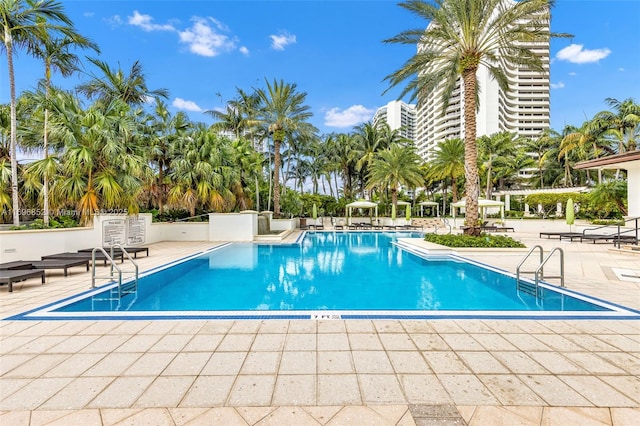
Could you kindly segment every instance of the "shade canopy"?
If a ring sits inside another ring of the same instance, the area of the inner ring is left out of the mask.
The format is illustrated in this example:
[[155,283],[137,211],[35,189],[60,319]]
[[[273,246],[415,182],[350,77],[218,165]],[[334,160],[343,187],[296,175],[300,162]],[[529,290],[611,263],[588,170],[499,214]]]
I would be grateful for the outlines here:
[[[504,202],[499,201],[495,200],[479,199],[478,202],[479,209],[481,210],[483,220],[486,216],[486,209],[492,207],[500,207],[501,219],[504,224]],[[461,199],[463,200],[451,204],[452,213],[455,225],[456,213],[456,208],[466,208],[466,198]]]
[[409,202],[398,200],[397,203],[398,206],[406,206],[412,204]]
[[364,209],[375,210],[375,216],[378,217],[378,205],[377,203],[364,200],[358,200],[353,202],[346,205],[347,209],[347,214],[349,225],[350,223],[350,218],[352,215],[352,210],[361,208]]
[[434,201],[424,201],[417,204],[420,206],[421,216],[425,215],[424,214],[424,207],[431,207],[435,206],[436,208],[436,216],[440,217],[439,210],[439,203],[438,203]]

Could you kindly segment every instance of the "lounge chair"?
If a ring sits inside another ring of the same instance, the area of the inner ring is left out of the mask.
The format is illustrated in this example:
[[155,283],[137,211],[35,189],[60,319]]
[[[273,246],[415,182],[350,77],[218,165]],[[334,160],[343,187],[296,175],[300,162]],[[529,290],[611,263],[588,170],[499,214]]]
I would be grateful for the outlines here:
[[[74,253],[70,252],[66,252],[64,253],[58,253],[41,257],[42,260],[59,259],[79,259],[92,260],[92,252],[78,252]],[[95,254],[95,259],[103,261],[105,266],[107,263],[107,259],[102,252],[98,251]],[[124,256],[122,252],[116,253],[114,251],[114,260],[119,258],[122,264],[124,260]]]
[[[124,250],[131,255],[132,253],[134,258],[137,258],[138,253],[144,252],[146,256],[149,256],[149,247],[124,247]],[[121,250],[118,248],[114,248],[114,256],[119,256]],[[77,251],[79,252],[92,252],[93,248],[83,249]],[[110,254],[111,247],[103,247],[104,251]],[[98,250],[96,254],[98,254]]]
[[552,237],[558,237],[558,239],[574,237],[577,238],[581,237],[583,235],[582,233],[572,232],[540,232],[539,234],[539,238],[542,238],[543,235],[548,237],[546,238],[549,239]]
[[89,259],[48,259],[50,260],[32,261],[18,261],[0,264],[0,270],[21,270],[40,269],[44,270],[49,269],[63,269],[65,278],[68,274],[68,268],[76,266],[85,266],[87,271],[89,270]]
[[46,283],[45,282],[45,271],[41,269],[31,269],[27,270],[0,270],[0,284],[8,284],[8,288],[9,292],[13,292],[13,283],[36,277],[41,277],[42,284]]

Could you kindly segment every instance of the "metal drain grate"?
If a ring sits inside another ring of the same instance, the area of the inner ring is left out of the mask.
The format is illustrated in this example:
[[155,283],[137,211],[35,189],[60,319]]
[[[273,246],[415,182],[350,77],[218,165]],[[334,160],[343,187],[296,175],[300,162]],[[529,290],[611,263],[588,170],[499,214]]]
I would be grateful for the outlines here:
[[310,319],[317,320],[340,320],[341,318],[342,317],[338,314],[311,314]]
[[461,416],[457,409],[454,405],[417,405],[413,404],[409,406],[409,410],[415,422],[416,426],[436,425],[466,426],[467,424]]

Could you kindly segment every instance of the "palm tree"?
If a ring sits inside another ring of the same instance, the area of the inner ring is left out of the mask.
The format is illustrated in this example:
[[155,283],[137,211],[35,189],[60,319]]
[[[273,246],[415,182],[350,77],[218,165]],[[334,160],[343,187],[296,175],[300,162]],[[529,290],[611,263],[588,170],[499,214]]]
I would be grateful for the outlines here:
[[374,159],[372,160],[367,178],[367,186],[369,189],[378,188],[390,189],[392,200],[393,205],[397,211],[398,191],[401,185],[413,188],[423,185],[424,181],[422,175],[420,165],[421,159],[415,152],[413,146],[402,146],[395,143],[385,149],[377,152]]
[[138,211],[138,197],[142,188],[142,179],[147,171],[147,167],[140,144],[133,136],[135,127],[134,117],[129,113],[130,107],[117,99],[108,104],[95,103],[86,109],[82,108],[78,99],[67,93],[58,93],[50,102],[51,114],[50,128],[52,139],[64,141],[65,149],[61,159],[61,169],[53,192],[55,197],[54,203],[74,202],[80,213],[80,221],[84,224],[88,224],[97,210],[107,208],[125,208],[132,214]]
[[622,101],[612,98],[606,98],[606,103],[616,112],[606,111],[602,111],[596,114],[591,121],[594,126],[611,135],[618,144],[615,149],[617,153],[622,153],[635,150],[638,143],[638,130],[640,127],[640,104],[635,103],[631,97]]
[[[41,44],[34,46],[33,51],[34,55],[42,59],[45,66],[44,86],[45,85],[45,104],[43,130],[43,148],[45,161],[49,157],[48,142],[48,119],[49,111],[46,104],[49,98],[50,92],[52,72],[57,71],[62,75],[66,77],[71,75],[78,70],[79,60],[78,56],[69,51],[71,47],[85,48],[89,48],[99,52],[98,46],[90,40],[71,30],[65,31],[63,38],[54,38],[47,27],[42,25],[39,27]],[[46,172],[43,176],[43,220],[46,226],[49,224],[49,183],[50,177]]]
[[306,133],[313,133],[316,129],[305,121],[313,115],[309,106],[305,104],[307,94],[303,92],[297,92],[297,85],[274,80],[272,84],[266,79],[266,89],[261,88],[257,90],[256,94],[260,101],[257,114],[257,119],[267,127],[269,134],[273,137],[274,149],[274,175],[273,179],[274,191],[273,197],[274,201],[274,215],[280,216],[280,179],[281,157],[280,150],[286,136],[295,132]]
[[167,190],[167,175],[169,174],[171,162],[175,154],[176,146],[180,140],[186,136],[191,124],[187,116],[183,111],[173,115],[168,111],[167,104],[156,98],[155,114],[150,118],[151,134],[146,140],[149,151],[147,152],[148,160],[154,165],[157,172],[150,186],[149,191],[154,194],[157,201],[158,210],[161,215],[164,211]]
[[20,221],[19,216],[19,206],[17,160],[17,133],[16,96],[13,57],[14,48],[25,48],[31,52],[40,42],[41,29],[44,27],[58,31],[63,31],[71,26],[71,22],[64,12],[62,4],[52,0],[3,0],[0,4],[0,36],[6,51],[10,91],[10,152],[11,174],[11,185],[13,212],[13,225],[18,226]]
[[506,158],[516,149],[516,137],[515,133],[505,132],[502,132],[478,138],[478,143],[479,157],[482,163],[482,167],[486,170],[486,180],[485,199],[491,199],[494,180],[494,168],[497,164],[504,163]]
[[560,135],[552,129],[548,129],[543,132],[535,139],[527,139],[523,147],[525,151],[531,155],[535,162],[535,166],[538,171],[538,175],[539,179],[538,184],[539,188],[545,188],[545,166],[549,164],[550,160],[555,160],[551,154],[553,148],[559,147],[561,139]]
[[358,157],[359,159],[356,164],[358,172],[363,170],[363,168],[367,173],[367,169],[373,161],[377,152],[390,146],[388,135],[389,132],[384,132],[383,124],[375,125],[370,121],[355,127],[354,137],[358,147]]
[[[559,159],[565,159],[566,170],[565,175],[565,181],[570,182],[572,181],[570,174],[569,168],[571,164],[570,158],[576,158],[580,160],[585,160],[597,158],[604,152],[611,154],[615,153],[613,149],[609,146],[609,142],[603,136],[603,130],[593,121],[585,121],[581,127],[566,126],[564,130],[564,134],[560,144],[560,149],[558,155]],[[601,171],[599,171],[598,178],[598,183],[601,183]]]
[[458,201],[457,179],[465,174],[465,149],[464,142],[458,138],[446,140],[438,143],[432,163],[431,173],[438,179],[451,178],[453,201],[454,203]]
[[476,139],[477,85],[477,70],[484,65],[503,91],[509,91],[507,73],[512,67],[524,67],[542,73],[546,73],[545,65],[533,49],[541,43],[548,43],[550,37],[569,36],[564,34],[557,34],[549,32],[550,8],[554,5],[554,0],[523,0],[514,2],[503,0],[434,0],[433,4],[420,0],[409,0],[399,5],[429,22],[426,31],[422,28],[403,32],[384,42],[417,45],[419,51],[405,63],[403,67],[386,77],[392,87],[409,80],[399,97],[410,94],[412,101],[419,95],[432,94],[439,88],[443,89],[443,104],[445,109],[453,92],[462,79],[464,98],[465,179],[466,204],[465,233],[479,236],[478,213],[479,181],[478,176]]
[[139,61],[135,61],[126,75],[121,68],[113,69],[105,62],[95,58],[87,58],[91,63],[98,68],[102,75],[91,74],[92,78],[87,82],[82,84],[77,87],[78,91],[84,94],[90,99],[96,97],[101,103],[108,104],[116,99],[130,105],[140,105],[153,98],[168,98],[168,91],[165,89],[158,89],[152,90],[147,87],[146,80],[142,67]]
[[179,142],[176,150],[179,154],[172,162],[171,177],[174,183],[168,194],[169,204],[176,207],[186,207],[193,218],[198,207],[219,212],[230,212],[237,206],[237,193],[244,197],[244,189],[239,190],[241,172],[238,169],[236,159],[232,153],[233,148],[228,139],[220,137],[200,122],[194,128],[189,137],[182,138]]

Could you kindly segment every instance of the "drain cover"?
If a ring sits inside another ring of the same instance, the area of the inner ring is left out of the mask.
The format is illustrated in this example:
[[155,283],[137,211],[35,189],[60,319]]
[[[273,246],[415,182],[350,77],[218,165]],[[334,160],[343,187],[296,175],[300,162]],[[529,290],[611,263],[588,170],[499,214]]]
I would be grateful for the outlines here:
[[312,314],[309,319],[319,320],[323,320],[327,319],[334,320],[338,320],[342,317],[338,314]]

